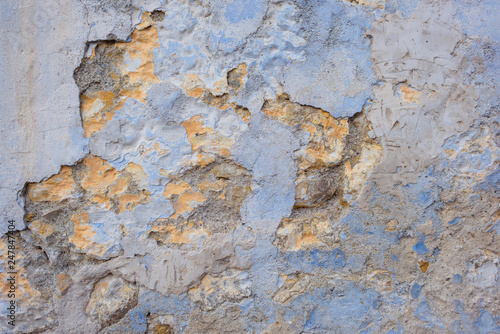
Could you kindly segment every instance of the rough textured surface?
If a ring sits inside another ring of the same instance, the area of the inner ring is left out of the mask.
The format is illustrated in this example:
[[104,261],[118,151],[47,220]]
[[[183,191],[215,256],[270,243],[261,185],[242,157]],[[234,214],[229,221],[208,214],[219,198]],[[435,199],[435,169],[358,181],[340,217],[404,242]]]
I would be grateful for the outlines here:
[[[141,0],[97,1],[7,0],[2,3],[1,94],[1,202],[0,279],[5,282],[8,276],[7,220],[15,219],[17,303],[16,328],[0,321],[1,331],[7,333],[500,333],[500,274],[499,115],[500,41],[497,4],[488,0],[319,0],[311,1],[241,0],[177,1]],[[0,315],[7,319],[7,285],[1,287]]]

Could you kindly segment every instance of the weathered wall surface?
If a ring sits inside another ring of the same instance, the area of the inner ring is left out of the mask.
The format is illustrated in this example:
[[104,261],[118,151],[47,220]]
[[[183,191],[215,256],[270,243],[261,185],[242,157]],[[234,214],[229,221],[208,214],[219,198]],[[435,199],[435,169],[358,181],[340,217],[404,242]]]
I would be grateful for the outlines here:
[[500,333],[499,83],[500,47],[497,3],[486,0],[325,0],[311,1],[237,0],[187,1],[8,0],[2,3],[1,100],[1,257],[0,279],[9,278],[7,220],[15,219],[17,303],[16,328],[7,324],[8,285],[2,288],[0,329],[9,333]]

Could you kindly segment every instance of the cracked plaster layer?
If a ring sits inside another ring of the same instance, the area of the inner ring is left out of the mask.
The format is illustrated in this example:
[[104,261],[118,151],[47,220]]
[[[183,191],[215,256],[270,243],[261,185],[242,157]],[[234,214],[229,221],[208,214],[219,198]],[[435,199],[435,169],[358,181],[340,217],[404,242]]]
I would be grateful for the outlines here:
[[[373,0],[270,1],[258,0],[166,1],[148,0],[37,2],[23,0],[3,3],[2,94],[1,212],[3,221],[16,219],[18,306],[16,329],[0,322],[1,332],[36,333],[500,333],[500,249],[498,84],[500,56],[498,29],[494,27],[498,9],[493,1]],[[5,235],[0,241],[0,278],[5,282],[8,244]],[[8,299],[3,288],[0,313],[5,318]]]

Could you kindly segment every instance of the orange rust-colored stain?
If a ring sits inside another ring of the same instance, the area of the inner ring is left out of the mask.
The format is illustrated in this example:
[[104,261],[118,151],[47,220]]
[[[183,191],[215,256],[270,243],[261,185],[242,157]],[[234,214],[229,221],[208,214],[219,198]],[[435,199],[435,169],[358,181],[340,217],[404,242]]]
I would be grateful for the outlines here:
[[115,96],[114,92],[108,91],[99,91],[95,92],[87,93],[81,96],[81,100],[80,109],[84,118],[91,116],[91,114],[99,110],[92,110],[95,105],[96,101],[100,100],[103,104],[104,109],[109,109],[113,104]]
[[153,147],[156,152],[158,152],[158,156],[162,156],[168,154],[169,152],[169,150],[164,148],[161,148],[160,144],[156,142]]
[[444,151],[449,157],[453,157],[453,156],[455,153],[455,151],[451,149],[445,149]]
[[[132,33],[129,42],[118,42],[114,44],[112,49],[120,53],[121,57],[116,57],[116,64],[121,70],[121,74],[115,73],[110,74],[115,83],[115,88],[119,92],[105,91],[86,93],[81,96],[81,112],[84,130],[87,137],[101,130],[114,116],[116,111],[122,108],[128,98],[133,98],[146,104],[147,90],[155,83],[160,82],[155,73],[154,56],[153,50],[159,46],[158,35],[158,31],[154,23],[150,18],[150,13],[144,12],[142,16],[143,20]],[[123,59],[129,59],[132,61],[140,61],[139,67],[129,69]],[[95,57],[95,47],[92,52],[91,58]],[[121,82],[126,83],[121,86]]]
[[199,135],[207,133],[212,133],[213,131],[211,128],[207,127],[203,121],[203,119],[202,115],[197,115],[192,117],[188,120],[181,122],[181,124],[186,130],[188,139],[191,138],[196,135]]
[[203,94],[205,90],[205,88],[204,84],[201,79],[197,75],[193,74],[187,74],[184,79],[183,84],[182,82],[181,87],[185,89],[186,93],[186,95],[196,98],[200,98]]
[[247,74],[247,65],[246,63],[242,63],[236,68],[228,72],[227,78],[228,84],[230,87],[236,90],[240,90],[243,86],[244,82],[244,79]]
[[27,192],[30,199],[35,202],[48,201],[61,201],[71,196],[75,189],[75,182],[73,178],[73,173],[71,167],[63,166],[59,174],[54,175],[48,179],[39,183],[32,183],[28,185]]
[[210,90],[212,94],[218,95],[219,96],[223,94],[223,92],[227,90],[227,82],[226,78],[223,79],[215,82],[214,85],[215,88]]
[[317,108],[302,106],[289,101],[287,95],[279,95],[275,101],[267,101],[262,110],[265,115],[290,126],[294,126],[298,125],[310,134],[308,145],[296,153],[299,161],[299,169],[303,170],[312,167],[320,167],[338,163],[340,161],[343,148],[345,144],[345,139],[349,132],[349,127],[347,119],[335,119],[329,113]]
[[7,278],[14,277],[16,283],[15,286],[17,290],[16,295],[16,302],[22,304],[30,304],[30,301],[34,300],[35,298],[39,298],[41,294],[38,290],[32,288],[27,277],[27,274],[24,268],[17,268],[20,270],[12,274],[0,273],[0,282],[6,282],[0,289],[0,293],[2,293],[2,296],[7,296],[11,287],[8,283]]
[[408,87],[404,85],[401,85],[401,91],[403,94],[403,99],[405,102],[418,103],[419,103],[420,92],[419,92]]
[[175,211],[171,218],[176,218],[185,213],[185,212],[189,212],[193,210],[197,203],[202,203],[208,199],[202,194],[198,192],[185,192],[179,196],[177,200],[172,203]]
[[109,288],[109,284],[108,283],[105,279],[98,282],[94,285],[94,289],[91,295],[91,297],[87,305],[86,310],[86,314],[90,313],[93,308],[95,308],[95,305],[102,299]]
[[8,278],[12,277],[15,279],[16,299],[16,303],[23,305],[23,304],[28,305],[35,299],[40,298],[41,294],[38,290],[32,288],[27,277],[27,274],[24,268],[18,267],[18,271],[11,274],[4,273],[0,273],[0,281],[5,283],[0,287],[0,292],[3,296],[7,296],[10,292],[11,286],[7,280]]
[[96,132],[100,131],[106,124],[109,121],[114,117],[114,112],[104,112],[112,107],[114,102],[115,94],[110,91],[99,91],[81,95],[80,109],[83,121],[83,125],[86,136],[89,137]]
[[116,104],[113,109],[113,111],[119,110],[119,109],[123,108],[124,105],[128,98],[133,98],[144,103],[145,103],[145,99],[147,95],[146,91],[147,91],[146,87],[144,86],[137,86],[139,87],[132,88],[128,88],[120,90],[119,95],[120,99]]
[[187,136],[194,152],[196,152],[197,164],[203,166],[215,160],[215,156],[217,155],[229,158],[230,156],[230,147],[234,142],[234,138],[223,137],[213,131],[213,129],[207,126],[203,121],[202,115],[197,115],[192,117],[188,120],[181,123],[186,130]]
[[45,238],[51,235],[55,232],[55,230],[54,226],[43,222],[43,221],[39,220],[35,220],[28,225],[33,234],[40,236],[44,238]]
[[78,248],[76,249],[83,250],[89,249],[92,244],[92,238],[96,233],[92,231],[89,222],[89,212],[85,212],[73,215],[70,220],[74,223],[74,231],[73,235],[68,240]]
[[302,180],[297,179],[296,184],[296,191],[295,198],[302,198],[306,197],[309,186],[306,179]]
[[219,179],[215,182],[207,181],[203,181],[197,184],[197,188],[202,191],[220,191],[223,189],[227,182],[221,179]]
[[306,149],[306,153],[307,151],[308,156],[312,158],[312,161],[327,161],[329,158],[329,152],[325,149],[325,145],[322,143],[311,143]]
[[231,102],[230,103],[230,98],[234,92],[240,90],[243,85],[243,81],[246,74],[247,65],[243,63],[236,68],[228,72],[226,77],[214,83],[214,88],[210,88],[206,87],[203,81],[198,75],[190,73],[185,75],[181,86],[184,90],[186,95],[202,100],[206,104],[210,106],[224,111],[232,108],[235,113],[240,116],[243,121],[248,122],[252,116],[248,109]]
[[418,262],[418,264],[422,273],[424,273],[428,270],[429,264],[429,263],[430,262],[426,261],[420,259]]
[[35,302],[40,302],[41,293],[37,290],[33,288],[29,282],[28,277],[29,277],[24,267],[22,267],[23,249],[22,245],[17,244],[16,253],[14,258],[16,270],[13,274],[9,267],[11,263],[7,262],[8,250],[7,246],[4,240],[0,239],[0,262],[4,267],[4,272],[0,272],[0,282],[4,282],[0,287],[0,294],[6,297],[8,296],[11,285],[7,279],[14,276],[16,286],[11,288],[15,289],[16,289],[15,298],[18,305],[29,305]]
[[89,155],[88,157],[84,159],[83,163],[86,168],[82,174],[82,179],[81,184],[82,188],[92,193],[99,194],[104,194],[107,188],[117,180],[118,174],[117,170],[109,165],[106,161],[96,156]]
[[91,201],[98,204],[102,207],[107,209],[108,211],[111,207],[111,203],[109,198],[103,195],[96,195],[92,197],[91,196]]
[[319,212],[312,217],[302,218],[284,218],[281,223],[277,231],[275,245],[283,251],[296,251],[313,247],[315,248],[327,246],[327,245],[323,239],[326,236],[331,234],[332,232],[329,228],[330,225],[325,213],[319,213]]
[[[130,163],[120,172],[114,168],[105,160],[93,155],[88,155],[79,165],[74,167],[81,172],[78,179],[79,183],[78,185],[85,190],[82,195],[102,209],[112,210],[114,204],[117,204],[119,213],[125,210],[133,210],[137,205],[147,203],[150,199],[148,176],[139,164]],[[77,189],[76,182],[73,178],[73,171],[72,167],[63,167],[61,173],[52,177],[48,180],[37,184],[30,185],[28,189],[28,194],[31,200],[36,201],[44,200],[57,201],[62,200]],[[50,226],[45,227],[42,222],[36,221],[30,227],[36,235],[38,232],[41,237],[45,234],[50,232]]]
[[188,95],[193,97],[198,98],[202,95],[204,91],[203,88],[199,87],[195,87],[187,91],[187,93]]
[[216,279],[215,279],[209,275],[205,275],[201,280],[199,285],[200,286],[191,288],[189,291],[190,294],[197,293],[204,290],[205,291],[209,292],[215,291],[216,285]]
[[133,31],[129,42],[124,42],[116,43],[118,47],[128,54],[131,60],[140,59],[142,64],[136,69],[130,72],[125,70],[129,77],[131,83],[135,83],[139,81],[145,83],[154,83],[160,81],[154,72],[154,56],[153,49],[159,47],[158,34],[157,28],[153,25],[152,25],[143,29],[136,29]]
[[215,161],[215,157],[205,154],[198,152],[196,156],[196,161],[199,166],[206,166]]
[[[23,307],[31,305],[35,303],[44,303],[41,299],[41,292],[32,287],[29,280],[30,277],[23,266],[25,262],[23,260],[26,256],[23,244],[16,241],[16,247],[13,261],[15,261],[15,270],[13,273],[10,267],[13,263],[8,261],[12,260],[12,254],[8,253],[9,249],[5,239],[0,239],[0,266],[4,269],[0,273],[0,283],[1,281],[0,292],[2,298],[7,298],[11,288],[16,290],[15,295],[16,302],[18,306]],[[13,287],[7,279],[12,277],[15,279],[15,283]],[[10,254],[11,258],[7,258]]]
[[245,122],[249,122],[251,118],[251,114],[249,110],[248,109],[238,105],[234,103],[231,103],[230,105],[233,109],[236,114]]
[[146,11],[142,13],[141,17],[141,21],[136,27],[137,30],[142,30],[148,28],[156,23],[151,19],[151,13]]
[[314,245],[318,243],[318,239],[316,237],[313,233],[313,232],[308,229],[301,234],[296,237],[295,242],[295,249],[298,250],[302,249],[303,246],[310,245]]
[[95,57],[96,53],[95,54],[96,47],[94,46],[92,50],[91,55],[89,58],[91,59]]
[[397,229],[397,225],[398,227],[399,223],[396,219],[392,219],[394,220],[391,220],[387,223],[385,231],[391,232],[395,232]]
[[344,194],[355,195],[360,193],[374,167],[382,159],[382,147],[375,144],[365,144],[362,148],[361,155],[359,156],[359,160],[353,167],[349,161],[345,166],[345,173]]
[[172,225],[162,226],[153,226],[151,231],[157,232],[164,233],[168,235],[165,241],[175,244],[188,244],[199,241],[200,238],[204,236],[209,236],[209,234],[203,227],[196,229],[190,223],[189,225],[181,229],[179,229]]
[[320,120],[321,124],[325,127],[328,137],[333,138],[338,140],[342,140],[348,133],[348,124],[347,119],[342,119],[338,120],[334,119],[331,115],[323,111],[322,112],[322,116]]
[[119,177],[116,181],[116,182],[110,185],[108,191],[108,196],[110,197],[124,193],[128,187],[128,183],[130,182],[127,178],[123,177]]
[[303,129],[310,133],[310,134],[314,134],[316,131],[316,127],[312,126],[314,125],[306,124],[302,124],[301,127]]
[[163,194],[166,198],[170,198],[174,195],[179,195],[191,189],[191,186],[183,181],[178,182],[180,183],[170,183],[165,186],[165,190]]
[[385,291],[385,292],[392,291],[394,287],[394,284],[392,278],[392,274],[390,271],[384,270],[375,270],[368,275],[368,284],[380,292]]
[[70,276],[64,273],[60,273],[57,275],[57,279],[59,291],[61,295],[65,295],[67,291],[73,284],[73,282]]
[[350,161],[347,161],[345,165],[346,170],[347,172],[351,172],[352,171],[352,167]]
[[217,134],[205,134],[203,135],[195,136],[189,139],[188,139],[192,146],[192,151],[202,151],[205,155],[209,154],[218,155],[229,158],[230,156],[230,147],[234,142],[234,138],[229,138],[220,136]]
[[196,205],[196,203],[200,203],[205,201],[208,199],[201,193],[196,191],[188,184],[183,181],[176,181],[178,182],[173,182],[166,185],[164,193],[163,193],[165,197],[171,200],[175,211],[171,218],[176,218],[183,214],[183,213],[192,211]]
[[125,169],[125,170],[131,177],[138,186],[144,189],[148,188],[149,182],[148,175],[141,166],[141,165],[133,163],[129,163]]
[[121,213],[128,209],[128,210],[133,211],[133,210],[136,206],[145,202],[146,201],[146,197],[144,194],[143,196],[135,194],[125,194],[121,196],[120,196],[118,200],[119,200],[119,212]]
[[268,116],[269,117],[280,120],[280,121],[284,122],[284,119],[287,113],[286,112],[286,107],[278,106],[274,106],[274,107],[262,110],[264,114]]

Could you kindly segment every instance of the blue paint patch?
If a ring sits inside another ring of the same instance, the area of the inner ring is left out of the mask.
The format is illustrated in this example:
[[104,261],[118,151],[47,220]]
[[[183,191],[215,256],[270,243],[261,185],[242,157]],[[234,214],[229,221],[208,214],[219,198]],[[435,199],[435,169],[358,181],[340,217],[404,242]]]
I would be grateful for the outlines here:
[[431,198],[432,200],[432,195],[431,191],[424,191],[418,193],[418,201],[425,207],[427,207],[432,204]]
[[452,221],[448,222],[448,224],[453,225],[455,225],[459,223],[460,219],[461,218],[456,217],[458,218],[454,218]]
[[434,315],[434,313],[431,308],[429,303],[428,303],[425,295],[424,297],[417,307],[417,308],[414,313],[415,316],[421,320],[426,323],[425,328],[431,328],[431,329],[437,326],[442,329],[444,329],[444,326],[441,320]]
[[400,11],[403,15],[405,18],[409,18],[415,11],[419,3],[419,0],[388,0],[385,5],[384,9],[391,13],[395,13],[396,11]]
[[460,314],[460,318],[452,323],[450,327],[451,330],[458,334],[462,334],[477,333],[477,330],[472,330],[476,327],[470,313],[465,312],[463,309],[464,303],[460,300],[454,300],[453,302],[454,308],[454,312]]
[[433,168],[430,168],[425,171],[421,175],[416,183],[411,183],[407,185],[403,188],[405,195],[406,202],[417,206],[416,209],[421,210],[421,212],[428,208],[439,201],[439,193],[436,182],[434,177],[431,177],[434,172]]
[[253,178],[254,192],[245,200],[240,212],[245,223],[258,225],[261,229],[266,228],[273,232],[283,217],[290,215],[295,199],[295,183],[297,168],[292,153],[300,147],[299,141],[293,134],[290,127],[266,118],[261,114],[257,114],[252,120],[249,129],[237,138],[231,149],[231,155],[234,160],[253,172]]
[[264,8],[263,3],[259,1],[249,0],[235,0],[229,3],[226,7],[225,16],[232,24],[236,24],[244,21],[254,19]]
[[500,333],[500,316],[497,315],[496,314],[494,318],[490,313],[485,310],[481,309],[481,313],[478,319],[475,323],[474,326],[478,329],[480,334],[499,333]]
[[454,283],[462,283],[463,280],[461,275],[459,274],[454,274],[453,279]]
[[500,236],[500,219],[488,229],[485,231],[489,232],[496,231]]
[[422,289],[422,285],[419,285],[419,284],[415,282],[413,285],[411,290],[411,294],[412,298],[417,299],[419,296]]
[[176,323],[176,332],[182,328],[186,328],[188,323],[188,317],[195,306],[192,303],[187,296],[187,294],[179,295],[172,294],[166,297],[158,293],[148,291],[140,294],[137,306],[130,310],[124,318],[118,323],[109,327],[109,332],[140,334],[147,332],[147,314],[170,314],[174,316]]
[[425,235],[421,235],[423,236],[420,236],[418,240],[419,240],[413,247],[413,249],[416,253],[420,255],[424,255],[428,253],[429,251],[425,245]]
[[144,257],[139,260],[139,263],[143,265],[146,269],[146,271],[150,270],[151,269],[151,265],[153,264],[155,260],[154,259],[150,254],[146,254]]
[[399,261],[398,256],[394,254],[392,255],[391,256],[392,261],[397,262]]
[[471,35],[478,35],[488,37],[497,42],[500,42],[500,31],[498,28],[498,2],[494,0],[472,1],[462,0],[454,0],[458,10],[458,17],[461,23],[464,34]]
[[500,167],[499,167],[486,177],[484,182],[478,184],[475,188],[479,190],[479,189],[489,193],[489,194],[493,195],[498,198],[500,197]]
[[373,332],[377,332],[380,328],[379,322],[381,317],[378,310],[373,308],[373,304],[375,300],[379,299],[379,294],[371,289],[364,289],[352,282],[347,282],[343,281],[340,287],[336,287],[333,293],[323,288],[316,289],[309,295],[302,295],[296,298],[290,305],[293,310],[297,317],[294,319],[300,319],[306,307],[310,311],[310,315],[303,327],[303,332],[310,333],[354,333],[364,330],[369,329]]
[[71,134],[71,138],[75,147],[80,148],[77,150],[75,150],[75,155],[74,153],[70,160],[74,161],[78,160],[81,156],[82,152],[83,153],[87,154],[89,151],[89,138],[86,137],[82,128],[80,127],[76,127],[72,129]]
[[286,252],[284,258],[286,262],[288,272],[300,271],[307,272],[312,272],[316,269],[338,270],[345,266],[345,253],[339,248],[332,249],[334,250],[323,251],[316,249],[309,251],[305,251],[301,250],[296,252]]
[[402,326],[401,326],[399,322],[398,323],[397,325],[398,327],[397,331],[393,329],[390,330],[384,333],[381,334],[401,334],[405,333],[405,332]]
[[253,309],[255,305],[254,304],[254,300],[251,298],[245,298],[240,304],[240,309],[242,313],[242,316],[248,316],[251,309]]
[[472,195],[470,197],[471,202],[472,201],[479,200],[480,198],[480,196],[476,194]]
[[438,249],[437,247],[433,249],[432,256],[434,256],[434,257],[439,255],[440,253],[441,255],[441,250],[440,252],[439,247]]
[[[376,17],[373,12],[366,11],[360,6],[350,6],[339,0],[318,2],[311,6],[309,1],[301,1],[295,2],[304,9],[304,16],[309,19],[300,21],[300,26],[304,32],[302,37],[307,40],[307,48],[303,48],[304,54],[303,61],[291,62],[280,75],[285,89],[294,101],[324,109],[334,117],[339,118],[351,116],[360,111],[368,99],[372,97],[372,85],[376,83],[370,56],[370,41],[364,34]],[[325,94],[325,87],[330,87],[330,93]]]

